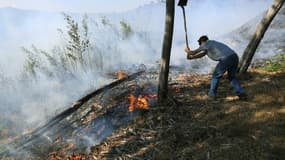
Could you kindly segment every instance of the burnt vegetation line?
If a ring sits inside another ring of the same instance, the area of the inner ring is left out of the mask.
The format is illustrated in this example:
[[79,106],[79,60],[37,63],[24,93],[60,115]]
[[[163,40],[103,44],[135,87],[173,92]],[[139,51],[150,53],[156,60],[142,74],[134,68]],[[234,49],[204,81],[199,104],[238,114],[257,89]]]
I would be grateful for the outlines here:
[[[25,136],[19,138],[18,140],[22,138],[26,139],[20,144],[19,144],[14,147],[17,151],[20,151],[25,148],[32,144],[38,138],[39,138],[46,132],[61,121],[66,118],[70,115],[75,112],[82,107],[82,105],[95,96],[103,92],[105,92],[120,84],[124,82],[133,80],[144,73],[146,72],[144,71],[139,71],[123,78],[115,81],[96,90],[90,93],[73,103],[73,105],[57,115],[50,120],[44,125],[43,126],[36,129],[32,132],[30,134],[26,135],[28,137],[24,138]],[[0,156],[4,156],[8,154],[9,154],[9,150],[7,150],[0,153]],[[13,142],[10,144],[12,147],[15,142]]]
[[[54,80],[58,80],[62,82],[67,80],[80,79],[78,73],[83,72],[91,71],[96,74],[98,70],[103,68],[102,52],[93,48],[90,38],[89,26],[87,24],[87,17],[84,17],[81,23],[76,22],[71,16],[64,14],[64,19],[67,23],[66,25],[67,31],[66,33],[59,29],[59,31],[63,39],[64,43],[54,47],[51,51],[48,51],[41,49],[34,45],[30,48],[22,47],[23,51],[27,54],[26,61],[21,77],[29,84],[35,82],[39,82],[42,75],[49,79]],[[47,123],[34,130],[28,134],[19,136],[14,138],[13,142],[6,142],[11,146],[6,147],[1,145],[0,157],[7,154],[11,151],[9,147],[12,146],[12,149],[16,148],[16,151],[20,151],[26,149],[39,139],[53,127],[66,120],[69,116],[77,111],[91,98],[96,95],[111,89],[116,86],[122,83],[136,78],[141,75],[145,71],[140,71],[103,87],[85,96],[77,101],[69,108],[65,110],[51,119],[47,118]],[[127,40],[135,34],[141,35],[140,33],[133,30],[133,28],[126,22],[122,20],[118,30],[114,24],[103,24],[105,28],[109,25],[110,29],[114,31],[116,37]],[[97,56],[90,58],[89,56],[93,54]],[[132,69],[132,71],[137,70],[141,70],[137,68],[136,69]]]

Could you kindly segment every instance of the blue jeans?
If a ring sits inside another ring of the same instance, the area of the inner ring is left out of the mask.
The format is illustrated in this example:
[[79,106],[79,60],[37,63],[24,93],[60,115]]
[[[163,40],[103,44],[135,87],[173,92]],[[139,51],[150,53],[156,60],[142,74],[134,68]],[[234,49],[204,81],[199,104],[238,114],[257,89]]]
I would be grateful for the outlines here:
[[239,60],[237,55],[236,54],[232,54],[234,55],[231,55],[222,60],[220,60],[215,69],[212,76],[211,85],[208,95],[213,97],[216,96],[217,90],[219,84],[219,80],[227,70],[228,73],[228,78],[230,82],[230,83],[234,90],[237,96],[243,93],[244,93],[244,89],[240,86],[240,84],[236,78],[236,74]]

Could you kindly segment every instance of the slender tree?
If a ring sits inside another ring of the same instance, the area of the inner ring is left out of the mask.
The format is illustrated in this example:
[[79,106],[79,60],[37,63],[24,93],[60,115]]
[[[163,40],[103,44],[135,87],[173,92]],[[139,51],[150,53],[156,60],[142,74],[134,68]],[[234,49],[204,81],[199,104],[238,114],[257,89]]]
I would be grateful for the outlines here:
[[275,0],[272,5],[268,10],[258,26],[257,27],[256,31],[253,36],[247,47],[244,52],[239,65],[239,72],[242,73],[246,73],[249,66],[251,62],[256,50],[262,39],[263,38],[266,31],[270,25],[276,15],[283,5],[285,1],[285,0]]
[[174,18],[175,10],[175,0],[166,0],[166,9],[165,28],[164,37],[162,49],[162,55],[160,65],[159,83],[158,86],[158,102],[160,103],[164,101],[167,97],[168,91],[168,81],[169,67],[171,51],[173,35]]

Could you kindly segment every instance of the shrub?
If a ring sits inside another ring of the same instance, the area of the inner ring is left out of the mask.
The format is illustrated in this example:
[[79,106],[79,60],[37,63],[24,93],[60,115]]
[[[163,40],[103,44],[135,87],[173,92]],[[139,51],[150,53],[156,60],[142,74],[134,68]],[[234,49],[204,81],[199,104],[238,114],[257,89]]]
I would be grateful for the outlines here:
[[[85,15],[82,20],[80,25],[70,16],[66,14],[63,14],[65,20],[67,24],[66,26],[67,30],[65,33],[62,29],[58,29],[58,30],[64,40],[64,44],[58,45],[54,47],[51,51],[47,51],[40,49],[33,45],[30,49],[23,47],[23,51],[27,54],[26,60],[24,66],[24,73],[35,77],[40,73],[45,75],[49,77],[55,77],[60,78],[64,76],[74,76],[80,71],[84,71],[92,69],[96,69],[92,63],[94,59],[90,59],[90,57],[97,57],[95,56],[90,56],[90,46],[91,46],[89,38],[88,17]],[[91,52],[95,55],[97,53]]]
[[285,53],[281,54],[280,54],[276,56],[275,56],[270,59],[266,61],[265,70],[272,72],[280,71],[284,71],[285,69]]

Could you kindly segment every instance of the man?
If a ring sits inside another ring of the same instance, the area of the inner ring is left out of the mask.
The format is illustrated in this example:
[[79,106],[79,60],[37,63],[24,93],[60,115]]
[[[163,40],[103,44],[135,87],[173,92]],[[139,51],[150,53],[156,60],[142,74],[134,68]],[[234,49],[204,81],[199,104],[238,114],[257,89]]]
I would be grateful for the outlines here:
[[210,99],[214,99],[216,98],[217,90],[220,78],[221,78],[226,71],[227,71],[229,80],[237,96],[239,96],[239,99],[246,99],[246,95],[244,90],[240,85],[240,84],[236,78],[236,74],[239,60],[237,55],[231,48],[224,44],[213,40],[209,40],[207,36],[201,36],[198,41],[200,47],[198,49],[194,50],[190,50],[190,48],[186,48],[185,51],[187,54],[187,59],[195,59],[200,58],[206,55],[211,59],[215,61],[219,61],[212,75],[211,86],[208,94],[209,98]]

